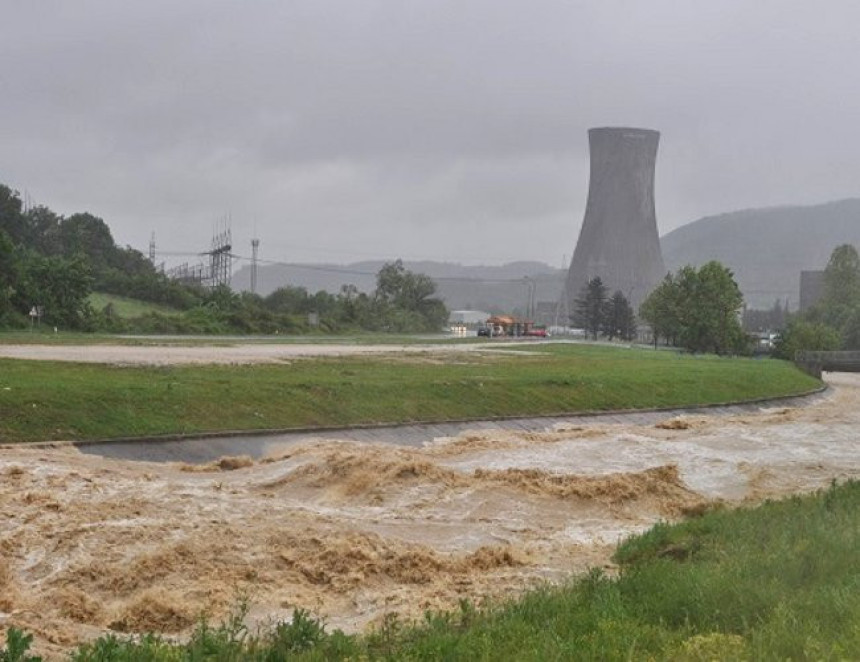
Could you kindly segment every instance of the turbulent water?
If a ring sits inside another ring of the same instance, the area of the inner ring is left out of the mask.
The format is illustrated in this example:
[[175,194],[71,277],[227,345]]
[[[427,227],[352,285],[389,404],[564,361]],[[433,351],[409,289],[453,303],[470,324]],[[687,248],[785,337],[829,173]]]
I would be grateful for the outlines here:
[[112,460],[79,453],[73,448],[12,447],[0,450],[0,626],[14,624],[36,633],[40,652],[52,656],[109,628],[127,632],[151,630],[180,634],[189,629],[203,610],[216,618],[243,596],[250,598],[253,619],[286,618],[299,606],[324,616],[329,626],[355,631],[395,610],[407,617],[455,605],[459,598],[498,598],[517,594],[544,581],[557,581],[591,566],[611,567],[610,554],[617,541],[656,523],[699,513],[715,503],[738,504],[815,489],[837,479],[860,478],[860,375],[832,375],[830,395],[807,407],[770,409],[728,417],[684,416],[649,424],[568,424],[540,432],[482,430],[436,440],[419,449],[330,439],[308,440],[260,461],[236,456],[201,466]]

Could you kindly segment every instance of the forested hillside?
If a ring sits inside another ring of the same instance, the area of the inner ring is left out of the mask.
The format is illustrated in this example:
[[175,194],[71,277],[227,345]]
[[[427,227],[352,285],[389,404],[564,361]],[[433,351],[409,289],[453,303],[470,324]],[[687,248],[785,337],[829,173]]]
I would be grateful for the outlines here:
[[[441,330],[447,320],[447,309],[435,295],[436,286],[427,276],[410,272],[399,260],[380,267],[374,278],[375,291],[361,292],[347,281],[335,294],[320,291],[314,294],[301,287],[280,287],[264,297],[248,292],[238,294],[224,286],[210,289],[169,279],[136,249],[117,247],[106,222],[90,213],[78,213],[64,218],[42,205],[24,210],[19,193],[0,183],[0,329],[23,328],[37,320],[39,327],[88,331],[186,333],[302,333],[312,331],[335,332],[355,330],[407,332]],[[134,317],[122,317],[112,304],[94,308],[92,292],[112,294],[167,306],[176,312],[166,313],[153,309]]]
[[160,274],[140,252],[128,247],[117,247],[107,224],[102,219],[87,213],[79,213],[63,218],[43,205],[24,210],[19,194],[4,185],[0,185],[0,326],[22,326],[28,323],[30,311],[38,312],[41,324],[82,330],[111,325],[104,312],[92,309],[88,302],[90,291],[113,293],[180,308],[188,308],[200,301],[197,294]]

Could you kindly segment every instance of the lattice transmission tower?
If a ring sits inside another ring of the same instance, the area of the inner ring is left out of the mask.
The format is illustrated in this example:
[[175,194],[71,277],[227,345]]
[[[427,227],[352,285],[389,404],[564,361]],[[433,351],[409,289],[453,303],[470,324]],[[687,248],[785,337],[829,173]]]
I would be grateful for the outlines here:
[[231,231],[229,227],[225,227],[214,235],[212,240],[211,249],[205,253],[209,258],[209,274],[208,285],[213,288],[218,287],[222,285],[229,286],[231,280],[232,252],[232,246]]

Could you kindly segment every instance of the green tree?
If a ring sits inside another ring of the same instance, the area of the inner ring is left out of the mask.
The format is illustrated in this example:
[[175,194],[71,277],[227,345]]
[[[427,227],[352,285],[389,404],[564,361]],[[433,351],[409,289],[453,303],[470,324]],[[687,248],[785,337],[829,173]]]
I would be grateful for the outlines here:
[[[76,297],[80,286],[88,282],[87,291],[93,289],[165,304],[184,310],[191,309],[202,301],[204,292],[200,289],[172,281],[160,272],[139,252],[129,247],[119,248],[115,244],[109,228],[103,220],[91,214],[77,214],[64,219],[42,205],[23,211],[19,194],[0,183],[0,231],[3,235],[0,252],[0,326],[20,324],[32,306],[38,303],[46,309],[45,320],[60,326],[80,326],[111,321],[106,317],[93,316],[87,306]],[[61,280],[53,277],[57,273],[67,274],[70,279],[65,293]],[[112,321],[109,327],[115,330],[117,325]],[[14,252],[10,254],[10,243]]]
[[824,292],[821,300],[817,306],[817,310],[810,312],[810,318],[817,317],[835,328],[840,329],[844,326],[854,309],[860,306],[860,259],[855,248],[851,245],[845,244],[836,248],[832,253],[824,273]]
[[0,231],[4,231],[13,244],[20,245],[26,241],[27,235],[26,223],[22,214],[22,203],[18,192],[11,189],[7,186],[0,184]]
[[41,306],[44,311],[43,321],[51,325],[68,328],[83,328],[91,312],[87,299],[90,293],[92,281],[89,263],[82,254],[71,258],[44,256],[30,252],[23,261],[22,268],[21,288],[15,295],[19,309],[28,310],[33,306]]
[[636,334],[636,317],[628,301],[621,291],[616,291],[606,303],[603,318],[603,333],[611,340],[617,337],[623,340],[629,341],[634,339]]
[[[824,273],[824,291],[821,301],[814,307],[803,314],[802,319],[808,326],[823,333],[822,325],[828,327],[841,341],[840,346],[845,349],[860,349],[860,257],[853,246],[844,243],[833,250]],[[809,329],[803,328],[805,333],[801,334],[797,349],[813,349],[804,345],[816,340]],[[792,327],[786,329],[787,335],[792,336]],[[828,340],[835,336],[828,333]],[[793,349],[795,345],[789,345],[789,350]]]
[[575,309],[572,322],[577,326],[584,329],[595,341],[604,327],[604,319],[606,311],[607,295],[607,289],[598,276],[587,282],[581,289],[579,298],[575,299]]
[[824,298],[826,305],[844,305],[852,307],[860,303],[860,256],[854,246],[847,244],[838,246],[832,253],[824,274]]
[[673,277],[667,277],[646,300],[640,309],[640,314],[652,327],[656,344],[658,336],[671,337],[680,345],[694,352],[711,352],[719,354],[742,352],[746,347],[747,341],[740,324],[739,314],[743,304],[743,298],[731,271],[718,262],[712,260],[699,269],[689,266],[682,267]]
[[845,320],[841,329],[841,347],[846,350],[860,350],[860,306],[855,306]]
[[79,254],[86,255],[90,260],[94,270],[100,271],[114,262],[114,255],[117,251],[110,229],[102,219],[87,213],[79,213],[60,221],[58,233],[63,255],[67,257],[72,257]]
[[423,274],[415,274],[405,268],[403,261],[399,259],[393,262],[385,264],[377,274],[376,298],[406,310],[418,310],[422,302],[433,295],[436,289],[435,284],[429,277]]
[[285,286],[278,289],[265,297],[264,302],[266,307],[274,312],[290,314],[303,314],[308,312],[309,308],[309,296],[305,287]]
[[823,322],[816,322],[795,318],[790,321],[775,343],[774,357],[790,360],[794,360],[798,351],[830,351],[839,349],[842,341],[839,332]]
[[35,206],[27,211],[24,215],[26,228],[27,246],[45,255],[56,255],[62,253],[62,246],[59,234],[59,227],[62,219],[50,209],[44,206]]
[[680,281],[682,296],[682,341],[685,347],[693,351],[712,352],[718,354],[733,353],[743,351],[746,340],[740,325],[739,314],[743,305],[743,298],[731,271],[715,260],[702,266],[698,271],[691,269],[682,270]]
[[19,286],[20,276],[20,261],[11,240],[6,232],[0,229],[0,327],[10,324],[15,310],[13,298]]
[[374,325],[374,316],[372,312],[372,302],[366,293],[360,292],[354,284],[344,284],[337,296],[337,305],[338,313],[336,317],[339,326],[373,329],[380,327]]
[[681,332],[680,305],[680,288],[676,285],[674,275],[669,273],[639,307],[639,317],[651,327],[655,348],[661,338],[668,344],[677,344],[677,340]]
[[402,331],[436,331],[441,329],[447,321],[448,311],[441,300],[433,297],[437,288],[430,277],[424,274],[415,274],[404,267],[402,260],[398,260],[385,264],[377,274],[377,284],[374,299],[377,304],[376,313],[383,320],[383,325],[391,330]]
[[844,328],[856,308],[860,307],[860,257],[853,245],[845,244],[836,248],[832,253],[824,273],[824,294],[819,305],[822,320],[835,328],[844,332]]

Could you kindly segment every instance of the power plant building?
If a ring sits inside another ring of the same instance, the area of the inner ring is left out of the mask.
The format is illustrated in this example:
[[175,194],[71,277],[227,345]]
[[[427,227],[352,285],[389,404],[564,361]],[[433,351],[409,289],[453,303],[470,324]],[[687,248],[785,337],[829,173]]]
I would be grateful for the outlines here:
[[660,132],[648,129],[613,127],[589,129],[590,171],[588,198],[583,222],[567,278],[566,289],[568,309],[573,313],[584,284],[598,276],[611,294],[620,290],[635,311],[666,274],[657,231],[654,196],[655,167]]

